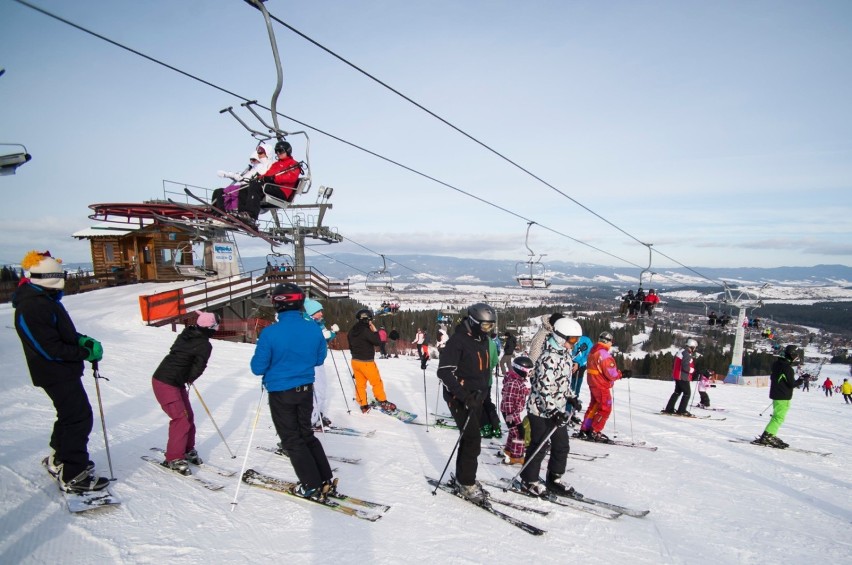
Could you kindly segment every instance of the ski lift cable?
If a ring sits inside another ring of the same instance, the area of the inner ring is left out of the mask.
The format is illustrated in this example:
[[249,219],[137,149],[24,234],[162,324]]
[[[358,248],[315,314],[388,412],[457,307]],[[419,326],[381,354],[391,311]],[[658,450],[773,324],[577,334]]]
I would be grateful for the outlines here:
[[432,111],[348,60],[275,16],[270,14],[271,18],[293,32],[362,74],[399,96],[472,141],[556,192],[635,241],[644,245],[644,242],[561,190],[518,163]]
[[[18,3],[81,31],[189,78],[245,102],[254,102],[250,98],[243,96],[211,82],[187,72],[118,42],[23,0],[13,0]],[[307,128],[380,159],[474,199],[525,221],[529,223],[529,219],[508,209],[433,177],[387,157],[285,114],[276,113],[283,117]],[[628,260],[539,223],[542,228],[618,260],[636,267],[640,266]],[[671,258],[654,249],[654,251],[704,279],[718,284],[718,282]],[[646,244],[617,227],[613,226],[640,243]],[[276,21],[285,25],[276,18],[271,16]],[[270,109],[258,104],[260,108]]]

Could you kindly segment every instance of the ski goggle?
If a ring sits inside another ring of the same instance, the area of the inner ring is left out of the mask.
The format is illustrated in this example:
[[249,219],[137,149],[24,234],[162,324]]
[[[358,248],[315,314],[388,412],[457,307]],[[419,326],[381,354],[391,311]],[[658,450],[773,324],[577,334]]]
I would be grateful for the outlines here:
[[67,272],[42,273],[31,273],[29,279],[67,279]]
[[490,333],[494,327],[495,326],[494,322],[480,322],[480,327],[482,332],[485,333]]

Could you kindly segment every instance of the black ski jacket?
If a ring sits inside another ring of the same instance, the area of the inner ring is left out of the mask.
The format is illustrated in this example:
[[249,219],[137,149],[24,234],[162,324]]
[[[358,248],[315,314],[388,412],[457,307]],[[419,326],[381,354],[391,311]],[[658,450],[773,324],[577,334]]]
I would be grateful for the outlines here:
[[19,286],[12,299],[12,304],[15,309],[15,327],[22,344],[33,384],[39,387],[46,387],[73,378],[81,378],[84,367],[83,362],[89,354],[88,350],[78,345],[79,335],[69,315],[61,303],[62,292],[44,288],[30,283],[25,283]]
[[437,375],[451,395],[463,402],[469,393],[476,391],[487,391],[489,387],[490,371],[491,367],[489,341],[485,336],[480,335],[474,336],[465,317],[456,328],[454,333],[449,339],[440,354]]
[[164,383],[177,387],[184,387],[199,378],[205,369],[212,351],[212,346],[209,340],[213,331],[195,326],[187,326],[177,338],[168,353],[153,374],[153,378]]
[[350,330],[348,334],[349,347],[353,359],[361,361],[373,361],[375,356],[375,347],[380,346],[381,342],[377,332],[371,331],[368,323],[358,321]]
[[783,357],[777,357],[771,369],[770,382],[770,398],[774,400],[792,400],[793,390],[800,385],[804,382],[802,378],[796,379],[795,372],[789,360]]

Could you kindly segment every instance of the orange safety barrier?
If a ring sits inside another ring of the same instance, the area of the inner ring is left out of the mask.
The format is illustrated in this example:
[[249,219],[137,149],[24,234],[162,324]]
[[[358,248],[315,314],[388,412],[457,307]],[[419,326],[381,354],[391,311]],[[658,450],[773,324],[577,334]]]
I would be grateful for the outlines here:
[[182,315],[186,313],[182,289],[163,292],[152,295],[143,295],[139,296],[140,307],[143,321],[148,322],[154,321]]

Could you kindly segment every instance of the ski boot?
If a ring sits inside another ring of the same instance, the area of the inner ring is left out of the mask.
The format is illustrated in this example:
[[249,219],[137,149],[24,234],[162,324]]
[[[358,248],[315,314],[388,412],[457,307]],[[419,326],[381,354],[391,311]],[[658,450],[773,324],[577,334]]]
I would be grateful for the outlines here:
[[495,426],[497,427],[492,427],[492,432],[490,437],[496,439],[502,439],[503,435],[502,430],[500,426]]
[[480,429],[480,434],[482,438],[488,438],[492,437],[492,428],[491,424],[484,424]]
[[547,491],[559,495],[577,498],[582,497],[575,490],[573,487],[565,485],[561,480],[562,475],[560,475],[548,472],[547,475],[545,484]]
[[332,421],[328,418],[324,416],[321,417],[321,422],[322,426],[327,427],[331,427],[332,423]]
[[203,461],[198,454],[196,449],[191,449],[185,453],[185,460],[189,463],[195,465],[202,465]]
[[394,412],[397,410],[397,406],[393,403],[387,400],[378,403],[382,410],[386,412]]
[[518,464],[522,465],[525,461],[525,457],[513,457],[509,451],[503,450],[498,456],[502,459],[503,463],[509,465],[513,465]]
[[[92,469],[87,468],[69,481],[64,481],[62,476],[58,477],[59,487],[63,492],[76,493],[82,493],[101,490],[107,487],[109,483],[108,479],[103,477],[99,477],[95,475]],[[62,474],[64,476],[64,469]]]
[[677,410],[676,415],[683,417],[695,417],[695,416],[686,410],[682,410],[684,411],[678,411]]
[[170,470],[172,470],[185,476],[188,476],[192,474],[191,470],[190,470],[188,461],[185,459],[176,459],[171,461],[166,460],[161,463],[161,465]]
[[667,408],[660,411],[661,413],[669,415],[674,415],[675,413],[676,412],[672,409],[669,409]]
[[370,406],[368,405],[361,405],[360,408],[361,412],[366,414],[367,413],[370,411]]
[[752,443],[759,445],[771,446],[771,441],[772,436],[768,432],[764,431],[761,436],[755,439]]
[[455,492],[460,496],[475,504],[483,506],[490,506],[488,499],[489,493],[484,490],[479,482],[475,481],[473,485],[463,485],[457,482],[454,484]]
[[326,496],[335,496],[338,494],[337,489],[338,482],[338,478],[333,478],[323,482],[323,486],[326,490]]
[[548,490],[545,484],[539,480],[530,481],[526,481],[522,479],[517,479],[513,484],[513,488],[536,497],[542,497],[547,496]]
[[784,449],[790,446],[788,444],[776,436],[769,434],[768,445],[775,448]]
[[324,483],[318,487],[312,488],[306,487],[303,483],[299,483],[292,492],[297,496],[317,501],[323,501],[327,496],[328,491],[330,487],[329,485]]
[[602,443],[606,443],[610,442],[610,438],[604,434],[600,432],[591,432],[591,441]]

